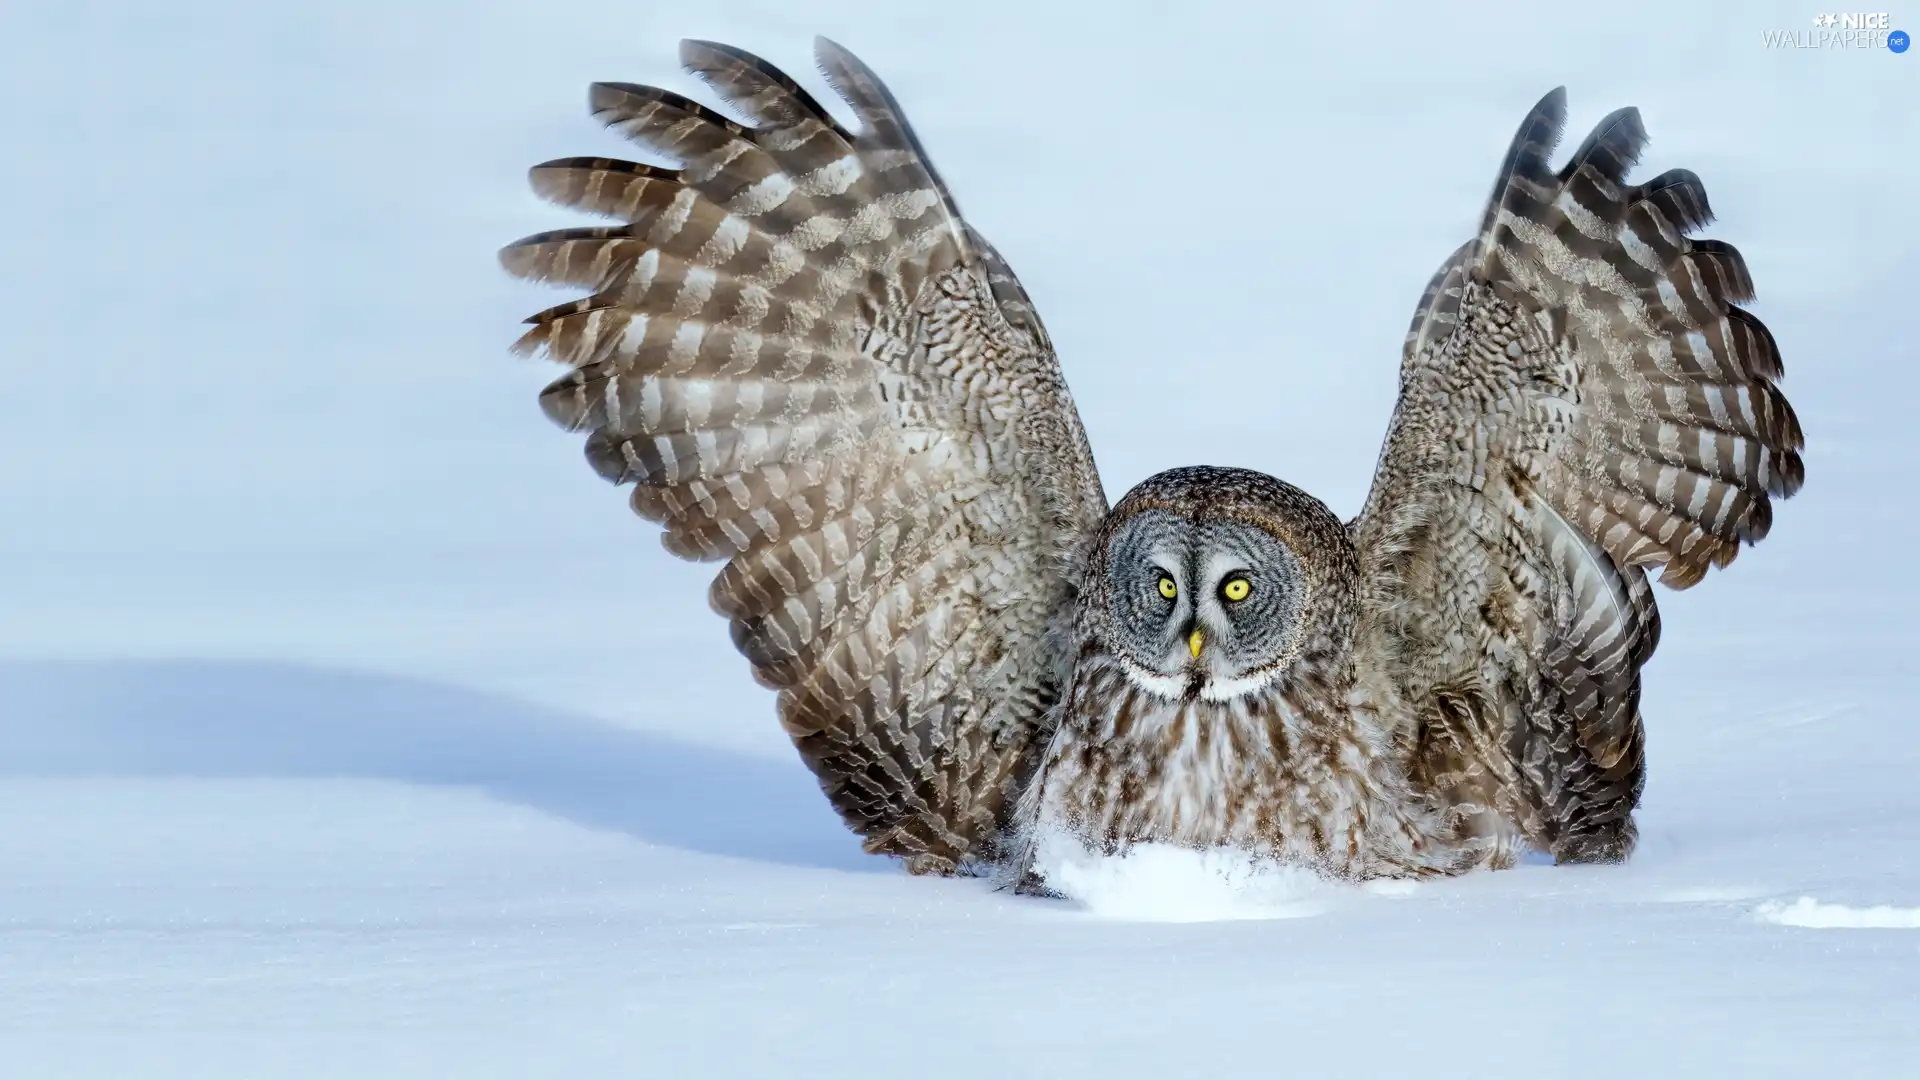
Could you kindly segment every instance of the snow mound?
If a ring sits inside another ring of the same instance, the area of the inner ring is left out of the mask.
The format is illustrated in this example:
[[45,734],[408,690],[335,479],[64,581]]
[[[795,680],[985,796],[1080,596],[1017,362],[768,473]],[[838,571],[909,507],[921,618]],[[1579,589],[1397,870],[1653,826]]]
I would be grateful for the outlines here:
[[1300,918],[1321,914],[1339,889],[1308,870],[1282,865],[1241,852],[1219,849],[1203,851],[1161,844],[1138,845],[1123,855],[1109,856],[1091,852],[1071,837],[1061,834],[1040,839],[1034,865],[1049,886],[1083,905],[1088,912],[1099,917],[1140,922],[1196,922]]
[[1790,904],[1776,902],[1763,905],[1754,914],[1763,921],[1787,926],[1822,929],[1920,929],[1920,907],[1879,906],[1862,908],[1820,902],[1810,897],[1803,896]]

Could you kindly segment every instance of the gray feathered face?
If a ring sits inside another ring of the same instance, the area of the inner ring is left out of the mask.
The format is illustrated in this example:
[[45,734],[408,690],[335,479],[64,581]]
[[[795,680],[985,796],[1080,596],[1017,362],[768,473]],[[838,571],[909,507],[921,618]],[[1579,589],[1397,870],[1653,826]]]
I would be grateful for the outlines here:
[[1307,585],[1299,559],[1280,539],[1261,527],[1233,520],[1194,520],[1156,508],[1139,513],[1123,524],[1108,546],[1109,604],[1107,634],[1110,644],[1148,688],[1169,697],[1195,696],[1222,701],[1262,687],[1290,662],[1298,649]]

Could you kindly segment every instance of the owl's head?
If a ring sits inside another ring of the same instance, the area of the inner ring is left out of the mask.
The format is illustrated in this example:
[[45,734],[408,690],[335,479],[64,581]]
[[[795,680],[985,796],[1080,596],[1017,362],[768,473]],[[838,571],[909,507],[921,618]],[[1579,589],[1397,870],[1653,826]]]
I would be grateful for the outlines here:
[[1223,701],[1263,690],[1285,673],[1315,633],[1346,628],[1355,572],[1352,546],[1341,523],[1318,499],[1264,474],[1240,469],[1194,467],[1165,471],[1135,486],[1109,513],[1091,553],[1080,624],[1118,657],[1131,682],[1162,697]]

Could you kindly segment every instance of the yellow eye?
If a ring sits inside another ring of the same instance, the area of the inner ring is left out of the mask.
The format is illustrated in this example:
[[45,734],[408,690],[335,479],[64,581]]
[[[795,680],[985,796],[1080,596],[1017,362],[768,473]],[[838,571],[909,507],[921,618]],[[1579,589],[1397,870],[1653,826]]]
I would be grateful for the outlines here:
[[1165,598],[1171,600],[1177,596],[1177,587],[1172,578],[1162,575],[1159,580],[1158,588],[1161,595]]
[[1250,582],[1244,578],[1233,578],[1223,584],[1222,593],[1226,600],[1236,602],[1246,599],[1250,592]]

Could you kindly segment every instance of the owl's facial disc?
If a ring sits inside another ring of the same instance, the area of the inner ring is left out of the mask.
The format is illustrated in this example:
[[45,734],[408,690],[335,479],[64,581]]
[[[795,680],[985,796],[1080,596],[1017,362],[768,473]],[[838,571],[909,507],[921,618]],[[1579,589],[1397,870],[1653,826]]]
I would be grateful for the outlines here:
[[1264,685],[1290,661],[1299,631],[1306,587],[1299,562],[1283,542],[1263,528],[1232,520],[1191,520],[1154,509],[1133,518],[1109,546],[1113,645],[1152,689],[1167,696],[1202,696],[1219,701]]

